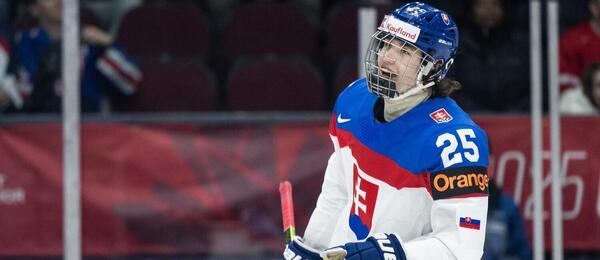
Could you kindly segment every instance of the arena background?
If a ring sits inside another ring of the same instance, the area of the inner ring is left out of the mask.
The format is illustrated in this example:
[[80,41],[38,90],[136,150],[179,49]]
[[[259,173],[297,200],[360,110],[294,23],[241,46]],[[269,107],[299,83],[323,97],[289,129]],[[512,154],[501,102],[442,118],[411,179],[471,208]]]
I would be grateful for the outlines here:
[[[131,54],[143,76],[132,96],[115,98],[102,111],[81,114],[81,252],[84,259],[278,259],[284,247],[278,188],[279,181],[290,180],[294,186],[297,231],[302,234],[319,193],[325,167],[332,148],[327,131],[331,107],[338,92],[359,76],[358,7],[375,7],[378,18],[406,1],[105,1],[80,1],[83,24],[89,21],[109,31]],[[64,250],[63,235],[63,141],[62,116],[57,113],[24,113],[5,110],[0,118],[0,259],[62,259]],[[600,259],[600,120],[594,116],[563,116],[561,122],[561,164],[564,259]],[[460,93],[455,97],[489,135],[492,151],[490,173],[517,205],[525,222],[530,248],[533,244],[532,146],[529,89],[514,91],[524,94],[525,105],[516,103],[511,107],[470,107],[471,101]],[[547,115],[543,122],[543,140],[544,250],[548,258],[552,248],[551,232],[550,121]],[[515,29],[512,35],[525,43],[529,41],[528,1],[507,1],[505,15]],[[564,31],[587,19],[587,0],[560,1],[560,30]],[[35,27],[35,21],[27,15],[22,2],[5,0],[9,33]],[[466,23],[471,1],[424,1],[448,10],[460,23]],[[529,51],[525,48],[524,55],[513,57],[528,66]],[[529,83],[529,70],[517,72]],[[494,64],[501,78],[503,64]],[[549,92],[544,74],[544,93]],[[548,104],[544,102],[544,112],[548,112]]]

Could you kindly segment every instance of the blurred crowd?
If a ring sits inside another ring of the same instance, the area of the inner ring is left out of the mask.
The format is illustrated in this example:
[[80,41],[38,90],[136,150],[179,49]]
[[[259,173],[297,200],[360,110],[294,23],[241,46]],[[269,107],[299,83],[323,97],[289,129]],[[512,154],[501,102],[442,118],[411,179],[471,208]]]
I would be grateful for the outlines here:
[[[364,6],[376,7],[379,18],[407,1],[389,0],[322,1],[318,0],[205,0],[201,1],[185,0],[81,0],[81,31],[81,111],[96,113],[194,111],[289,111],[328,110],[339,92],[358,77],[359,53],[357,45],[357,8]],[[432,0],[427,2],[448,11],[459,23],[461,47],[450,76],[462,83],[463,88],[453,97],[466,111],[518,113],[529,110],[529,50],[528,1],[512,0]],[[61,46],[62,0],[0,0],[0,112],[5,113],[55,113],[61,110],[62,83],[61,78]],[[600,97],[600,0],[560,1],[560,21],[561,29],[560,56],[561,110],[571,114],[598,114]]]

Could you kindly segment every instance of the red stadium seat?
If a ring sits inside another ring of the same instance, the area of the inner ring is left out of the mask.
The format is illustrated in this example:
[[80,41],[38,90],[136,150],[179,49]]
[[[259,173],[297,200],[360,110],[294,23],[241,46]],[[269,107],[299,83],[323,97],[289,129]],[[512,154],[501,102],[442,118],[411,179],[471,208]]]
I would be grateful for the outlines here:
[[208,111],[217,109],[218,101],[218,93],[215,78],[212,72],[202,65],[195,65],[179,62],[147,62],[139,64],[143,74],[143,79],[139,86],[136,94],[125,105],[125,111],[146,112],[195,111]]
[[175,58],[188,59],[203,58],[207,55],[209,47],[210,39],[208,20],[199,9],[192,5],[166,5],[164,6],[141,6],[133,9],[127,13],[121,22],[118,35],[118,39],[126,48],[129,52],[138,57],[157,57],[166,55]]
[[327,35],[327,55],[333,59],[337,60],[344,56],[356,56],[358,50],[357,43],[358,39],[357,34],[357,12],[359,5],[355,4],[341,4],[334,7],[330,13],[328,18],[326,27]]
[[289,54],[300,53],[310,55],[316,51],[317,33],[315,27],[303,13],[291,5],[280,3],[256,3],[242,6],[235,10],[227,23],[223,34],[222,43],[225,50],[225,56],[232,59],[244,55],[254,55],[270,53],[277,54]]
[[[358,10],[360,6],[359,4],[352,4],[342,3],[332,8],[327,19],[326,29],[327,35],[326,43],[327,55],[335,61],[336,61],[346,56],[351,56],[356,57],[358,52]],[[378,21],[381,21],[382,17],[389,12],[391,7],[386,5],[376,5]]]
[[259,111],[274,110],[319,110],[324,109],[325,93],[325,87],[320,74],[310,63],[303,59],[288,59],[270,57],[252,60],[241,60],[236,63],[230,76],[227,91],[229,106],[231,110]]
[[[336,98],[338,94],[342,92],[349,84],[353,82],[359,78],[358,71],[357,59],[343,59],[338,65],[335,73],[333,85],[333,97]],[[359,77],[364,77],[363,75]]]

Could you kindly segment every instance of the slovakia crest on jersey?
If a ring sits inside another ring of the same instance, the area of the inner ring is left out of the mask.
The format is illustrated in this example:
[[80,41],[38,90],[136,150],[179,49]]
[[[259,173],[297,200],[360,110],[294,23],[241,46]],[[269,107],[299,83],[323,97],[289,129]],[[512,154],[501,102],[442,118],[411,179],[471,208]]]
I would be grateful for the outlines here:
[[445,123],[449,122],[454,118],[443,108],[441,108],[429,114],[432,119],[437,123]]
[[353,172],[353,201],[349,218],[349,226],[356,236],[358,240],[365,239],[368,235],[370,231],[379,188],[377,185],[370,182],[359,175],[357,165],[354,165]]

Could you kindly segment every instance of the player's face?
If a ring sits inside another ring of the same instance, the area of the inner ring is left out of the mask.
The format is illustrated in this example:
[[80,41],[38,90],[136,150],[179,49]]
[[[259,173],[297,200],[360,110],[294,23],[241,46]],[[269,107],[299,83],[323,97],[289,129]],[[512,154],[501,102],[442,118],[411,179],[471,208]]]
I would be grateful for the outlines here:
[[397,91],[402,93],[413,87],[416,83],[417,75],[421,65],[422,57],[421,52],[414,46],[406,44],[399,40],[389,40],[379,51],[377,57],[378,66],[381,68],[380,72],[381,76],[388,77],[395,82]]
[[37,8],[38,15],[47,19],[51,21],[57,22],[61,21],[62,17],[62,0],[37,0],[35,8]]

